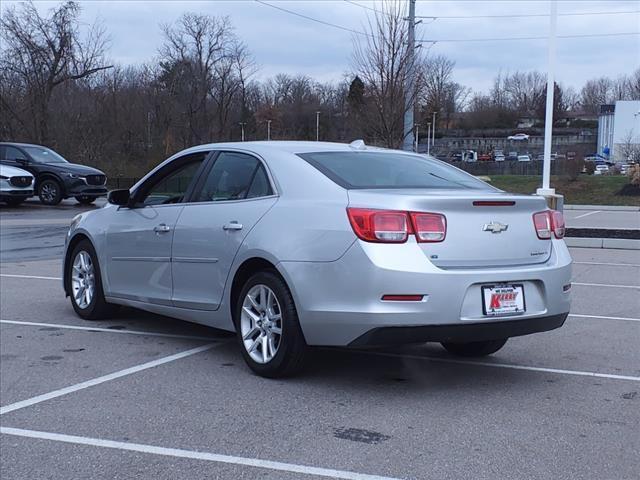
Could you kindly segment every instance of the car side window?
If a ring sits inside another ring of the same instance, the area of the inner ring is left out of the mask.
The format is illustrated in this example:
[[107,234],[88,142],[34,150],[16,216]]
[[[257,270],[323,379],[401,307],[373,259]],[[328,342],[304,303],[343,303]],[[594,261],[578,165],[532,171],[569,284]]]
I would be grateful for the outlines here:
[[255,198],[272,194],[268,178],[261,162],[256,158],[247,154],[235,152],[220,152],[201,189],[195,197],[194,201],[202,202],[236,200],[248,198]]
[[150,179],[149,185],[143,187],[136,199],[136,205],[141,206],[147,206],[182,203],[187,193],[206,157],[208,153],[204,152],[187,156],[174,161],[175,165],[166,172],[155,179]]
[[16,148],[11,146],[8,146],[4,147],[4,154],[3,159],[10,160],[27,160],[27,159],[26,155]]

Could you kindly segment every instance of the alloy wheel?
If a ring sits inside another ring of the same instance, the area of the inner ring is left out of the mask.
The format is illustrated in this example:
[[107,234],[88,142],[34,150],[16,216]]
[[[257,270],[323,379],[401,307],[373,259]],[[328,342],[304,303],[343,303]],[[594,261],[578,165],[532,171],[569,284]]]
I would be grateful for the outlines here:
[[57,187],[53,184],[48,182],[43,185],[41,189],[41,194],[43,198],[46,202],[53,202],[54,200],[57,196]]
[[266,364],[274,358],[280,346],[282,338],[282,315],[280,305],[274,292],[267,285],[259,284],[252,287],[247,293],[243,302],[240,321],[240,328],[244,347],[254,361],[261,364]]
[[74,259],[72,269],[71,284],[74,301],[79,308],[84,309],[90,305],[93,299],[95,292],[95,276],[93,263],[90,254],[83,250],[78,252]]

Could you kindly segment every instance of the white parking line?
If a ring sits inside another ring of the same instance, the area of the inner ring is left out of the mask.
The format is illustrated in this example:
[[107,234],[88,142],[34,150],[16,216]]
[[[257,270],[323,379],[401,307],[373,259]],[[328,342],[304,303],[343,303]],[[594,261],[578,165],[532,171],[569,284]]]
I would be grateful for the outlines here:
[[0,277],[18,278],[31,279],[52,280],[58,281],[62,281],[62,278],[58,277],[38,276],[31,275],[9,274],[0,274]]
[[106,328],[90,327],[77,326],[71,325],[31,322],[7,320],[0,320],[0,324],[9,324],[25,326],[56,328],[74,330],[93,332],[100,332],[152,336],[171,338],[210,341],[215,341],[220,339],[213,337],[196,336],[143,331],[129,330],[118,330]]
[[573,264],[576,265],[586,265],[607,266],[611,266],[632,267],[640,267],[640,264],[615,263],[601,262],[588,262],[574,261]]
[[466,365],[471,365],[487,367],[509,369],[530,371],[578,376],[602,378],[627,381],[640,382],[640,377],[594,372],[559,369],[511,364],[507,364],[488,362],[460,360],[456,359],[431,357],[415,355],[409,355],[381,352],[360,351],[359,353],[371,355],[397,358],[421,360],[439,363],[444,363]]
[[640,318],[621,317],[611,316],[586,315],[580,314],[570,314],[569,317],[582,318],[602,319],[607,320],[616,320],[625,321],[640,322]]
[[593,286],[597,287],[616,288],[640,289],[640,286],[632,285],[627,285],[609,284],[587,283],[572,282],[573,287],[574,286],[576,285],[581,286]]
[[6,427],[0,427],[0,433],[8,435],[61,442],[73,444],[99,447],[172,457],[192,459],[225,464],[239,465],[270,470],[307,475],[313,475],[335,479],[352,480],[401,480],[396,478],[332,469],[287,463],[260,459],[220,454],[154,446],[150,445],[116,441],[54,433]]
[[100,384],[142,371],[148,369],[171,362],[209,350],[216,344],[211,343],[199,347],[161,358],[156,360],[115,372],[67,387],[11,404],[0,408],[0,415],[24,408],[55,398]]
[[593,211],[586,213],[572,218],[572,220],[583,218],[597,213],[601,213],[601,211]]

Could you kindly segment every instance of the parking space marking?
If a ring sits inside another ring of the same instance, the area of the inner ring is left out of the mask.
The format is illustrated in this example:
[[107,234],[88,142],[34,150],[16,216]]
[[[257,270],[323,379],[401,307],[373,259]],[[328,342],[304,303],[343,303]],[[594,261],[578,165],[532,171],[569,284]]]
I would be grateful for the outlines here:
[[632,285],[626,285],[608,284],[588,283],[572,282],[572,285],[585,286],[603,287],[610,288],[621,288],[640,289],[640,286]]
[[83,382],[50,392],[5,406],[0,407],[0,415],[1,415],[24,408],[55,398],[113,380],[145,370],[203,352],[212,348],[217,344],[211,343],[205,345],[135,366]]
[[408,359],[424,360],[439,363],[444,363],[466,365],[472,365],[497,368],[520,370],[578,376],[610,379],[636,382],[640,382],[640,376],[632,376],[573,370],[557,369],[552,368],[498,363],[441,358],[416,355],[410,355],[382,352],[377,352],[359,351],[359,353],[379,356]]
[[640,322],[640,318],[621,317],[611,316],[586,315],[578,314],[570,314],[569,317],[586,318],[598,319],[611,320],[618,320],[625,321]]
[[57,328],[93,332],[100,332],[126,334],[163,337],[181,339],[185,339],[207,341],[216,341],[220,339],[213,337],[196,336],[176,334],[172,334],[157,332],[140,331],[132,330],[118,330],[106,328],[76,326],[72,325],[31,322],[4,320],[0,320],[0,324],[9,324],[25,326]]
[[597,213],[601,213],[601,211],[592,211],[584,214],[582,214],[572,218],[573,219],[578,219],[586,217]]
[[8,435],[37,439],[54,441],[72,444],[98,447],[172,457],[191,459],[219,463],[246,466],[283,472],[318,476],[335,479],[352,480],[401,480],[396,478],[318,467],[294,464],[268,460],[189,450],[161,447],[151,445],[117,441],[47,432],[5,427],[0,427],[0,433]]
[[0,274],[0,277],[16,278],[33,279],[49,280],[62,281],[62,278],[58,277],[38,276],[29,275],[9,274]]
[[615,263],[601,262],[591,262],[577,261],[573,261],[572,264],[587,265],[608,266],[634,267],[640,267],[640,264]]

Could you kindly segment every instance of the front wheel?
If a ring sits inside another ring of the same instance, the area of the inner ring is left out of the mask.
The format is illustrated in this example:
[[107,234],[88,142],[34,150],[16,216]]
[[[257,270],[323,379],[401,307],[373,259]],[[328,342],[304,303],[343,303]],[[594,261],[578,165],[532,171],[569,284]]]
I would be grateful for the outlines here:
[[39,186],[38,193],[40,200],[43,204],[52,206],[57,205],[62,201],[62,188],[59,182],[53,179],[46,179],[41,182]]
[[252,276],[245,284],[237,300],[235,317],[237,337],[245,361],[252,370],[259,375],[270,378],[290,376],[300,371],[303,367],[307,346],[299,324],[296,308],[291,293],[282,278],[275,271],[263,271]]
[[499,339],[495,340],[463,343],[453,343],[445,342],[441,345],[450,353],[458,356],[467,357],[480,357],[490,355],[501,349],[506,343],[508,339]]
[[65,281],[72,305],[76,313],[85,320],[100,320],[113,316],[118,307],[105,301],[97,255],[93,246],[88,240],[82,240],[73,250],[70,261],[66,268],[65,275]]
[[81,204],[84,205],[89,205],[96,201],[96,197],[87,195],[81,195],[79,196],[75,196],[76,201]]

